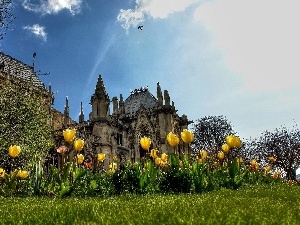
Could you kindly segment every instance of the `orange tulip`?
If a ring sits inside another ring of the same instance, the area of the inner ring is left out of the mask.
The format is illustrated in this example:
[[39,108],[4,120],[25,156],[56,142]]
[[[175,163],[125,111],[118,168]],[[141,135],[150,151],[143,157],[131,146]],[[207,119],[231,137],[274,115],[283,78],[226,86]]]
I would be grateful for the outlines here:
[[194,134],[190,131],[186,129],[184,129],[181,133],[181,137],[183,141],[187,144],[191,143],[194,139]]
[[177,136],[177,135],[172,132],[170,132],[167,136],[167,140],[169,144],[173,147],[176,147],[178,145],[180,140]]

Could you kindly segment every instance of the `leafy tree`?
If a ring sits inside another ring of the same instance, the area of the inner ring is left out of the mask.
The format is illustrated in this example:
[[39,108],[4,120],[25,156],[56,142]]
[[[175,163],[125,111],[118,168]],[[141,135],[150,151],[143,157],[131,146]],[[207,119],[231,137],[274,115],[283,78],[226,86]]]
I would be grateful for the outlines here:
[[[5,83],[1,81],[0,86],[0,162],[0,166],[8,170],[6,171],[17,168],[26,167],[31,161],[34,158],[44,157],[47,153],[52,144],[52,132],[49,124],[50,118],[49,105],[46,104],[42,96],[42,92],[35,88],[28,86],[21,82],[13,83],[9,81]],[[8,155],[8,150],[10,145],[19,145],[21,148],[21,154],[17,157],[13,159]]]
[[[272,132],[266,131],[258,138],[253,140],[250,144],[249,150],[251,156],[259,160],[261,165],[273,164],[273,169],[285,171],[286,179],[291,180],[296,180],[296,170],[300,164],[300,130],[296,127],[289,129],[285,127],[280,127],[282,128],[276,129]],[[275,158],[275,161],[270,159],[269,157]]]
[[6,34],[6,30],[8,30],[9,25],[15,17],[11,12],[12,8],[12,5],[11,0],[0,0],[0,30],[0,40],[3,39],[4,34]]
[[195,151],[199,151],[199,149],[204,149],[212,154],[214,154],[221,149],[222,144],[226,143],[225,142],[225,137],[228,135],[233,134],[235,133],[230,122],[227,121],[226,117],[221,115],[222,116],[206,116],[202,118],[197,120],[194,126],[193,130],[195,139],[192,145],[192,147]]

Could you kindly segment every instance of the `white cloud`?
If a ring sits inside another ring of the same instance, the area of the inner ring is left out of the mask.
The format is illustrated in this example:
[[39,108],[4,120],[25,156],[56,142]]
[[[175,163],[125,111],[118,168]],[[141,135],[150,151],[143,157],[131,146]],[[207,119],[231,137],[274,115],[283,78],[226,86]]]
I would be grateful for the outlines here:
[[82,3],[82,0],[50,0],[44,1],[40,0],[39,4],[33,4],[31,0],[24,0],[22,4],[25,9],[38,13],[47,14],[55,14],[64,9],[69,10],[71,14],[75,14],[79,12],[80,12],[80,8]]
[[300,29],[297,22],[300,20],[300,15],[297,10],[300,6],[300,2],[296,0],[283,1],[279,0],[246,0],[242,1],[238,0],[217,0],[200,5],[196,10],[194,15],[196,20],[202,21],[208,30],[214,34],[214,41],[217,47],[222,49],[225,58],[225,62],[230,69],[242,77],[245,83],[245,88],[249,90],[270,91],[274,91],[288,88],[292,86],[300,84],[300,69],[298,59],[300,48],[299,42],[300,38]]
[[144,22],[145,14],[153,18],[159,18],[163,19],[168,17],[168,15],[177,12],[183,11],[189,6],[194,3],[198,2],[200,0],[163,0],[165,1],[157,0],[136,0],[136,5],[134,10],[130,9],[125,10],[121,9],[117,19],[119,22],[123,23],[122,25],[127,31],[131,26],[134,27],[143,22]]
[[36,36],[40,38],[42,38],[43,41],[47,41],[47,33],[45,31],[45,27],[38,25],[40,24],[35,24],[32,26],[24,26],[23,29],[27,30],[34,34]]

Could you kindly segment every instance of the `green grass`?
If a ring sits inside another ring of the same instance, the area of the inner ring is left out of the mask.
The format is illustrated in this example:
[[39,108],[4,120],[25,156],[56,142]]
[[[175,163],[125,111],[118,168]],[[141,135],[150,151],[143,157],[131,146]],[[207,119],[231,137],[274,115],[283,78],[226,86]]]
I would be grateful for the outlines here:
[[300,224],[300,186],[289,186],[281,184],[275,185],[270,185],[250,187],[244,188],[237,191],[224,189],[203,194],[157,195],[147,195],[143,196],[131,195],[106,198],[67,198],[63,199],[30,197],[24,198],[4,198],[0,199],[0,224],[155,224],[159,225],[164,224],[253,224],[276,224],[280,225],[287,224]]

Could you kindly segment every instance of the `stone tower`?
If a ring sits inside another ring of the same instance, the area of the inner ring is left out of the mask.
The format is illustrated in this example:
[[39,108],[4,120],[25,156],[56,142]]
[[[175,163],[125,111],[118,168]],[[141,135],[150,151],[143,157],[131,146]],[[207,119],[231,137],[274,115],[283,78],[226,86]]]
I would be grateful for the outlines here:
[[[170,146],[166,140],[166,136],[171,130],[179,135],[182,130],[187,128],[190,122],[185,115],[178,116],[173,102],[170,101],[170,97],[167,90],[162,91],[159,83],[157,83],[157,90],[156,97],[149,92],[148,87],[144,87],[131,91],[129,97],[124,101],[121,93],[120,99],[113,97],[111,101],[106,91],[101,75],[99,75],[95,91],[91,98],[92,111],[90,114],[89,125],[92,131],[92,135],[98,138],[100,143],[95,148],[94,154],[105,153],[106,157],[104,164],[105,169],[112,162],[113,156],[117,156],[120,161],[129,161],[134,162],[139,161],[146,155],[146,151],[141,148],[140,143],[140,139],[144,136],[151,138],[152,143],[150,149],[156,148],[162,153],[168,153],[181,152],[188,153],[188,148],[182,143],[175,148]],[[110,102],[112,102],[112,113],[110,113]]]

